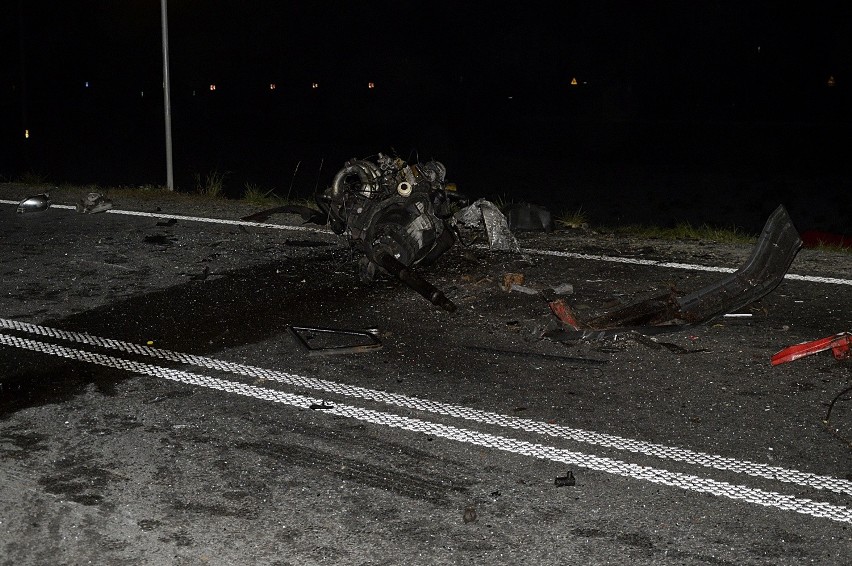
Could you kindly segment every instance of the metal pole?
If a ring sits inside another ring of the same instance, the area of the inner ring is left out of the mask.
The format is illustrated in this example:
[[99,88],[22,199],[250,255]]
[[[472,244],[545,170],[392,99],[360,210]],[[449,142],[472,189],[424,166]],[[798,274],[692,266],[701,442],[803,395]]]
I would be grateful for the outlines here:
[[163,49],[163,78],[165,117],[165,132],[166,154],[167,178],[167,189],[173,192],[174,186],[172,147],[171,116],[170,93],[169,66],[168,32],[167,13],[167,0],[161,0],[162,41]]

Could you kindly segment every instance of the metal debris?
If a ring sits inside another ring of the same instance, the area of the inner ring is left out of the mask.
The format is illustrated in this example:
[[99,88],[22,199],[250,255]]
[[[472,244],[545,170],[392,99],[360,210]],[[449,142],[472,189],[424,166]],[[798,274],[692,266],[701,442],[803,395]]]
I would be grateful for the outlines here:
[[445,180],[446,168],[438,161],[410,164],[399,158],[379,153],[376,159],[352,159],[337,173],[331,186],[317,200],[333,231],[338,234],[346,234],[354,249],[364,254],[358,265],[358,278],[365,283],[372,283],[380,272],[393,275],[436,305],[451,312],[455,310],[455,305],[438,290],[413,271],[413,266],[428,265],[454,245],[456,238],[450,202],[464,202],[464,198],[457,194]]
[[771,363],[773,366],[799,359],[803,357],[827,350],[831,350],[834,357],[838,360],[844,360],[852,358],[852,333],[848,332],[842,332],[837,334],[813,341],[802,343],[785,348],[774,355],[771,359]]
[[76,211],[79,213],[85,213],[92,214],[104,212],[113,208],[112,201],[99,193],[92,192],[87,194],[88,195],[76,203]]
[[375,329],[359,330],[336,329],[313,327],[292,326],[287,328],[299,346],[310,356],[319,356],[365,352],[379,349],[383,347]]
[[573,472],[569,470],[565,476],[557,476],[554,481],[555,486],[557,487],[572,486],[576,485],[576,480]]
[[802,244],[797,232],[785,208],[780,205],[767,220],[757,244],[744,264],[733,273],[714,283],[685,296],[679,297],[675,290],[623,307],[588,320],[581,320],[564,300],[550,302],[551,310],[571,329],[560,329],[547,332],[545,336],[558,340],[600,339],[635,330],[646,335],[679,330],[711,320],[728,312],[739,310],[771,292],[783,279]]
[[495,204],[485,199],[481,198],[456,213],[454,217],[457,222],[469,227],[480,229],[484,228],[488,237],[489,247],[493,250],[521,253],[520,246],[510,229],[506,218]]
[[47,192],[41,194],[28,197],[24,199],[18,204],[17,213],[21,213],[40,212],[48,209],[51,205],[51,201]]

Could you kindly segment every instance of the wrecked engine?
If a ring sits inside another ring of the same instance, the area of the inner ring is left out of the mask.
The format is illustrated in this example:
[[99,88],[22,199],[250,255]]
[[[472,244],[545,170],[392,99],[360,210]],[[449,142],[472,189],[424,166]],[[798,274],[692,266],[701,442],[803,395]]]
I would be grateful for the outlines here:
[[399,158],[380,154],[374,159],[354,159],[347,161],[318,202],[328,215],[331,228],[336,234],[346,234],[354,248],[364,254],[358,264],[358,278],[365,283],[373,282],[380,271],[395,276],[435,304],[452,312],[456,308],[440,291],[413,272],[410,267],[416,265],[428,265],[453,246],[456,240],[452,221],[451,200],[465,200],[456,193],[454,186],[445,182],[446,168],[438,161],[410,164]]

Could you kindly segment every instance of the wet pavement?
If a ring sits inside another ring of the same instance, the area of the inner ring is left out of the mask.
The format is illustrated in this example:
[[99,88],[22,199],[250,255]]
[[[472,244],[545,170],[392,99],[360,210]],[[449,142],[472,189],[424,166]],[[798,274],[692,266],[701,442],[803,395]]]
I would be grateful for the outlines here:
[[[0,564],[228,564],[440,564],[461,562],[742,564],[849,563],[852,516],[852,411],[846,397],[832,405],[828,426],[823,422],[832,399],[850,385],[849,365],[825,352],[773,368],[768,359],[782,347],[852,328],[852,300],[848,299],[850,256],[806,250],[796,258],[790,272],[836,281],[789,280],[739,315],[650,341],[628,335],[602,342],[561,344],[540,337],[557,323],[542,296],[500,290],[503,273],[525,273],[525,285],[543,289],[570,282],[575,291],[566,297],[580,312],[593,314],[670,288],[693,290],[719,277],[716,272],[593,259],[600,256],[737,267],[751,247],[692,242],[635,241],[584,232],[521,235],[523,247],[588,255],[588,259],[537,254],[515,255],[455,247],[423,274],[460,307],[450,315],[398,283],[356,284],[346,242],[325,234],[185,221],[162,227],[159,218],[115,214],[81,215],[61,208],[18,216],[11,205],[0,205],[0,320],[0,510]],[[286,330],[292,325],[377,330],[382,349],[350,355],[308,356]],[[116,207],[188,215],[184,205],[116,202]],[[191,214],[237,219],[245,212],[200,203]],[[555,485],[570,470],[577,480],[574,486]]]

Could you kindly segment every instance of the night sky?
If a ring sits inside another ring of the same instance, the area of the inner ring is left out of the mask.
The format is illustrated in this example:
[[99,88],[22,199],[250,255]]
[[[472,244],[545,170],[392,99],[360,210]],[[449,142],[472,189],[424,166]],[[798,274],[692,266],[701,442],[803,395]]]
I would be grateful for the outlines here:
[[[184,174],[227,160],[226,145],[232,153],[258,154],[256,148],[242,148],[241,139],[265,140],[281,153],[307,147],[332,158],[324,143],[346,153],[373,146],[379,151],[389,143],[441,152],[467,176],[475,174],[473,151],[493,139],[515,140],[527,150],[533,138],[549,144],[573,124],[811,124],[815,127],[848,127],[852,118],[849,82],[852,75],[852,26],[843,2],[668,1],[646,2],[624,1],[503,3],[429,2],[287,2],[283,1],[169,0],[170,55],[176,143],[221,136],[218,146],[209,141],[210,157],[178,148]],[[113,145],[138,138],[146,158],[104,176],[149,183],[141,171],[157,153],[162,130],[160,4],[159,0],[4,0],[0,67],[3,155],[0,174],[8,178],[34,167],[63,178],[78,178],[96,170],[79,157],[80,171],[57,156],[59,145],[95,144],[94,121],[99,121],[114,133]],[[270,169],[259,161],[225,165],[251,178],[252,167]],[[23,128],[32,130],[31,147],[21,149]],[[577,148],[569,144],[560,149],[569,153]]]

